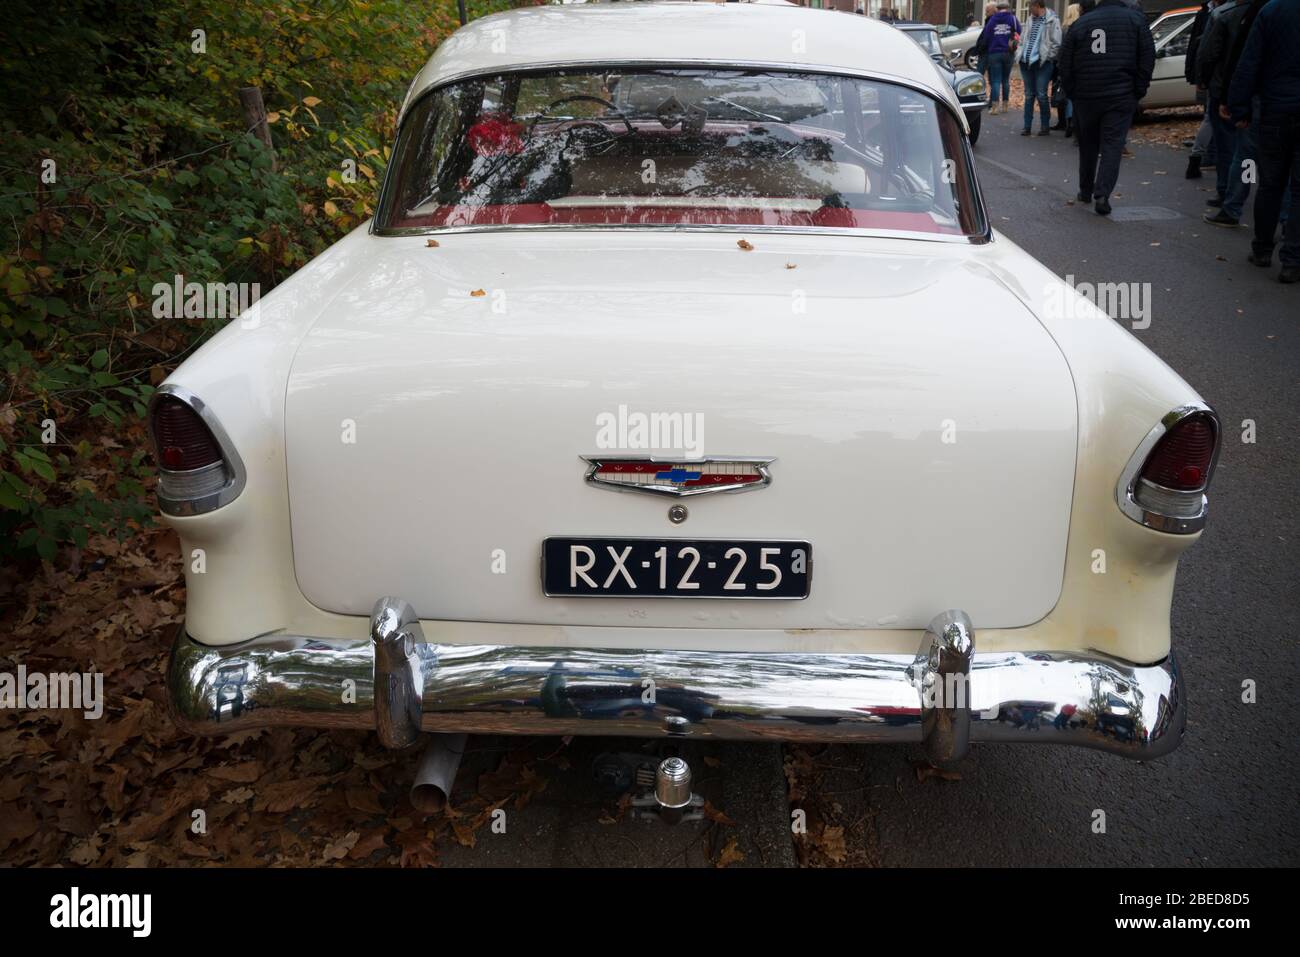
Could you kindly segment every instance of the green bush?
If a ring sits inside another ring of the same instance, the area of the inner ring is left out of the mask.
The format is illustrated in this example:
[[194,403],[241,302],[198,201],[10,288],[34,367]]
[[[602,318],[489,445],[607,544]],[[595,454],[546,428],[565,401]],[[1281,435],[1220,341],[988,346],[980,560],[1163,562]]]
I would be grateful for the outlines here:
[[[144,486],[151,472],[143,414],[153,387],[221,323],[153,317],[152,287],[182,273],[188,282],[259,282],[264,293],[372,213],[401,101],[414,73],[457,22],[454,0],[424,4],[401,0],[339,0],[317,3],[267,0],[9,0],[0,22],[0,140],[5,144],[0,192],[0,357],[4,378],[0,401],[0,558],[53,560],[61,546],[85,547],[90,533],[128,534],[153,514]],[[245,130],[237,91],[244,86],[260,87],[268,111],[276,159]],[[470,0],[472,17],[519,4],[510,0]],[[356,177],[344,176],[345,159],[355,164]]]

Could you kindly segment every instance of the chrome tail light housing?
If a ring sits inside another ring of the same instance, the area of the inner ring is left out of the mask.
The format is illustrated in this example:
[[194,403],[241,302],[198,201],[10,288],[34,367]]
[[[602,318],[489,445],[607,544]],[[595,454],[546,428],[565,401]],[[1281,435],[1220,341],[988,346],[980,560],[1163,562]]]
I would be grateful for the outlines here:
[[1206,491],[1212,478],[1221,442],[1220,422],[1213,409],[1201,402],[1177,407],[1165,415],[1141,442],[1127,463],[1117,485],[1117,501],[1121,510],[1134,521],[1158,531],[1175,534],[1197,533],[1204,527],[1207,509]]
[[212,511],[232,501],[243,489],[246,475],[243,465],[228,436],[208,407],[197,396],[180,386],[164,383],[153,396],[148,412],[148,422],[159,472],[157,492],[161,510],[167,515],[188,516]]

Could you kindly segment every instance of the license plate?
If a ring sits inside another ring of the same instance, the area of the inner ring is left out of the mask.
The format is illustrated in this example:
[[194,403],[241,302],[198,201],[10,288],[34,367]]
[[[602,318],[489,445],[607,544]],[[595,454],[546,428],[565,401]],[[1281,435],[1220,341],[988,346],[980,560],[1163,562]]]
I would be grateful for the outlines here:
[[544,594],[554,597],[646,598],[651,597],[744,599],[800,599],[808,597],[812,560],[811,545],[803,541],[753,541],[654,539],[577,538],[545,538],[542,553]]

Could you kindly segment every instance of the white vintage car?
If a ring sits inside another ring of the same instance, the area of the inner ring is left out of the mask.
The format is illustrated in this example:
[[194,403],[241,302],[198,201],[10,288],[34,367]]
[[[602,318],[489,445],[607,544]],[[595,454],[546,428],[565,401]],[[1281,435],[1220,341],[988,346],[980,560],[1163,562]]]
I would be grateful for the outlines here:
[[932,761],[954,761],[976,741],[1076,744],[1145,760],[1171,751],[1184,731],[1184,696],[1170,642],[1171,597],[1179,555],[1199,538],[1220,433],[1214,411],[1124,328],[989,226],[958,101],[918,45],[880,21],[762,5],[622,4],[526,9],[473,21],[441,45],[408,92],[376,217],[317,258],[205,345],[161,386],[152,405],[161,508],[187,555],[188,610],[170,662],[169,691],[183,726],[208,735],[267,725],[376,729],[386,745],[403,746],[432,731],[923,743]]

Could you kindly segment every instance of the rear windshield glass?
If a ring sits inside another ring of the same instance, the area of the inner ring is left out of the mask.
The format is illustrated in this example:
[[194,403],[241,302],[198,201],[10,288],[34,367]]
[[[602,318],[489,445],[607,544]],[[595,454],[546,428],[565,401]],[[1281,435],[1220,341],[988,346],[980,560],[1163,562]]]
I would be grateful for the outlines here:
[[379,221],[384,228],[427,228],[514,224],[667,225],[751,225],[857,228],[972,236],[984,231],[957,120],[928,96],[891,83],[835,76],[766,71],[681,69],[587,70],[507,73],[465,80],[438,88],[414,104],[402,127]]

